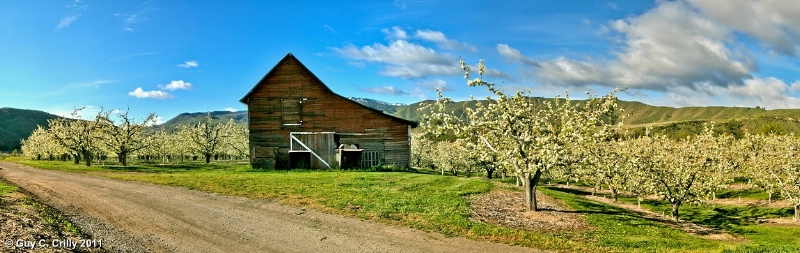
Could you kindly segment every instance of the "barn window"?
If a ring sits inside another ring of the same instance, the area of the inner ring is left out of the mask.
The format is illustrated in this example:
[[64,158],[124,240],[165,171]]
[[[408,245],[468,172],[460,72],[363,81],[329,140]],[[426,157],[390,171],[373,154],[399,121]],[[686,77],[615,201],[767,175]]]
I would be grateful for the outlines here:
[[302,106],[305,99],[295,98],[281,98],[281,118],[283,126],[303,126],[302,115]]

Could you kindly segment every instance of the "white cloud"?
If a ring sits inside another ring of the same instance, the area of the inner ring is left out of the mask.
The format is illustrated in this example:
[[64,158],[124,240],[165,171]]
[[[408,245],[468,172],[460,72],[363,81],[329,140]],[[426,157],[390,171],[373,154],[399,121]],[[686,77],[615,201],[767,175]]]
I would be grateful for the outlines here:
[[456,59],[438,53],[434,50],[426,47],[403,40],[397,40],[387,45],[377,43],[359,48],[352,45],[346,46],[342,48],[333,48],[335,52],[344,57],[352,60],[379,63],[386,65],[380,74],[390,76],[408,78],[415,78],[442,75],[454,75],[459,73],[460,69]]
[[384,86],[380,87],[372,87],[360,89],[365,92],[378,94],[397,95],[404,95],[409,93],[405,91],[397,88],[393,86]]
[[60,30],[69,26],[81,16],[80,14],[74,14],[76,15],[72,15],[64,17],[61,19],[56,28],[56,30]]
[[388,45],[376,43],[371,46],[364,46],[360,48],[351,45],[343,48],[334,48],[334,51],[347,58],[364,61],[385,63],[392,64],[402,64],[421,63],[440,64],[452,61],[447,57],[437,54],[435,50],[403,40],[397,40]]
[[790,86],[783,81],[774,77],[766,78],[754,78],[745,80],[743,85],[739,86],[732,86],[727,89],[731,94],[740,98],[739,103],[745,103],[745,105],[757,106],[765,107],[771,109],[796,108],[800,108],[800,98],[794,97],[787,95],[787,91],[796,89],[798,82],[796,81]]
[[755,37],[767,47],[771,47],[780,54],[795,55],[800,54],[800,4],[792,1],[763,1],[741,0],[688,0],[689,3],[715,22],[722,24],[738,31]]
[[472,52],[476,52],[477,50],[475,47],[465,43],[449,39],[443,33],[439,31],[425,30],[417,30],[415,36],[417,38],[418,38],[436,43],[440,48],[451,50],[467,50]]
[[522,62],[524,64],[531,66],[540,66],[535,61],[527,57],[522,55],[520,51],[516,49],[511,47],[507,44],[497,44],[496,48],[499,54],[503,57],[510,60]]
[[182,80],[174,80],[165,86],[160,85],[158,86],[166,90],[172,91],[180,89],[187,90],[189,90],[193,88],[192,84],[187,82],[185,82]]
[[159,125],[164,123],[165,122],[163,117],[159,116],[157,116],[153,119],[155,120],[150,122],[149,121],[148,126]]
[[199,66],[198,62],[196,61],[187,61],[181,64],[179,64],[176,66],[183,68],[195,68]]
[[438,89],[443,90],[447,88],[448,84],[446,81],[439,79],[435,79],[437,80],[431,80],[427,81],[419,82],[419,86],[426,89],[427,90],[433,90]]
[[163,99],[172,98],[172,95],[166,92],[160,90],[154,91],[144,91],[141,87],[137,87],[134,91],[129,92],[128,95],[133,96],[137,98],[150,98]]
[[330,26],[326,24],[324,25],[323,26],[323,27],[333,34],[334,34],[338,35],[339,33],[334,29]]
[[224,111],[233,112],[237,112],[238,110],[234,108],[230,107],[225,108],[223,109]]
[[422,78],[432,76],[454,76],[463,73],[459,66],[455,63],[449,65],[445,64],[425,64],[421,63],[419,64],[397,65],[390,65],[385,67],[381,72],[381,74],[388,76],[407,78]]
[[661,2],[657,7],[642,15],[612,22],[609,26],[621,36],[620,50],[614,53],[615,58],[610,60],[577,60],[560,57],[552,60],[539,62],[542,67],[536,72],[541,81],[580,86],[594,84],[609,86],[626,85],[635,88],[655,90],[670,90],[682,87],[697,89],[702,85],[720,86],[724,87],[739,83],[751,77],[750,71],[756,68],[753,57],[745,50],[735,47],[734,37],[729,29],[713,22],[683,2]]
[[128,27],[123,28],[124,31],[130,32],[134,32],[135,30],[135,29]]
[[385,28],[381,30],[387,37],[387,39],[394,40],[405,40],[409,37],[408,36],[406,32],[400,28],[396,26],[395,26],[390,29]]

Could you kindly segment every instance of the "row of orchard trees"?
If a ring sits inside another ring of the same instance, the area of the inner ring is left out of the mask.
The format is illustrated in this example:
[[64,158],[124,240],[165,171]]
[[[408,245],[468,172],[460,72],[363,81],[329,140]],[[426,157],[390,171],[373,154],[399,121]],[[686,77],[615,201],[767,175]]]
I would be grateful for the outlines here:
[[249,154],[248,149],[248,132],[247,128],[232,121],[220,124],[213,124],[210,115],[204,120],[195,125],[181,125],[177,131],[155,130],[149,127],[155,124],[156,116],[152,113],[140,121],[129,116],[128,111],[101,111],[92,119],[82,119],[78,115],[82,108],[74,111],[71,118],[56,118],[48,121],[48,127],[39,126],[28,138],[22,141],[23,154],[34,159],[54,159],[71,157],[77,165],[82,159],[87,166],[91,166],[92,161],[109,157],[116,157],[123,166],[127,166],[129,157],[134,156],[144,159],[183,159],[187,157],[204,157],[207,164],[214,157],[246,158]]
[[495,96],[478,103],[476,109],[465,108],[462,116],[447,108],[450,100],[441,95],[437,102],[421,108],[428,116],[422,118],[421,131],[415,134],[413,162],[419,165],[453,172],[466,167],[484,169],[490,177],[493,172],[510,173],[518,177],[525,189],[526,205],[530,210],[537,210],[535,188],[543,176],[605,185],[615,197],[622,192],[638,197],[657,196],[672,204],[672,215],[677,221],[680,205],[713,199],[716,191],[728,186],[736,176],[749,178],[770,193],[777,193],[791,202],[795,212],[795,221],[800,218],[800,140],[794,136],[756,135],[748,134],[737,140],[730,136],[715,134],[711,125],[695,137],[677,140],[660,135],[629,136],[620,132],[621,121],[618,115],[616,89],[604,97],[590,95],[587,100],[579,102],[570,101],[569,95],[551,100],[529,98],[523,91],[509,96],[492,83],[482,80],[484,66],[482,61],[478,65],[480,77],[469,81],[470,67],[462,62],[469,85],[486,87]]

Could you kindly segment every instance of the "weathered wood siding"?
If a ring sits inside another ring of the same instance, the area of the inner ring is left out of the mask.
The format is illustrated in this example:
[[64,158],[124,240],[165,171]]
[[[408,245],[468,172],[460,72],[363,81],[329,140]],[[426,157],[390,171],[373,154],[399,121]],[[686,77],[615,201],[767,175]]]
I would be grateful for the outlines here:
[[[410,149],[408,132],[409,122],[383,114],[334,93],[328,88],[310,71],[295,58],[290,53],[274,67],[241,102],[248,104],[251,152],[257,147],[277,147],[274,163],[276,168],[287,168],[289,164],[288,157],[290,132],[321,132],[382,134],[385,164],[392,164],[408,168],[410,160]],[[255,158],[252,166],[261,166]]]

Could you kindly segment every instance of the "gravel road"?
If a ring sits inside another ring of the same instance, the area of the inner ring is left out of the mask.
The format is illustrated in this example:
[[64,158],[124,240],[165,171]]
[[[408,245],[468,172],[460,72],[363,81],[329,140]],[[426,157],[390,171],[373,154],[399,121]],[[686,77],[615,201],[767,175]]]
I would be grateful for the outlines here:
[[448,238],[439,234],[366,221],[287,206],[271,201],[219,195],[180,188],[117,180],[83,174],[38,169],[9,162],[0,162],[0,176],[35,196],[42,202],[60,210],[86,232],[103,241],[104,248],[114,252],[533,252],[533,249],[459,238]]

